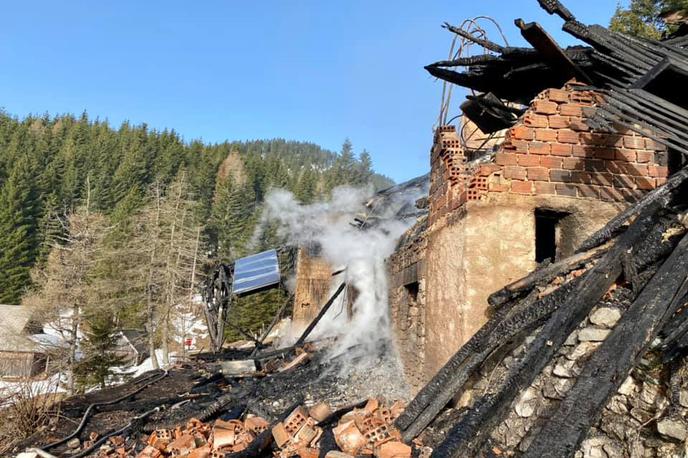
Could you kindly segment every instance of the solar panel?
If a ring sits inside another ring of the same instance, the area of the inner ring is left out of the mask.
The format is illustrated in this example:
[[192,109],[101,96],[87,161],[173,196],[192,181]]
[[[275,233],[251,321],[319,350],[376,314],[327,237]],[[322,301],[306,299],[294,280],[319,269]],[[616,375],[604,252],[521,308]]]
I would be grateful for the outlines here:
[[279,284],[280,280],[280,273],[276,249],[274,249],[239,259],[234,264],[233,294],[244,294]]

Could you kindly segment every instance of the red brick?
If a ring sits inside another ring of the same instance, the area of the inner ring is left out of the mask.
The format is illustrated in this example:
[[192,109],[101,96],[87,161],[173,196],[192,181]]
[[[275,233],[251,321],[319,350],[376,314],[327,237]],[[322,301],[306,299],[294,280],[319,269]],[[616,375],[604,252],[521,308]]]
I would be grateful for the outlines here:
[[637,162],[642,163],[646,163],[653,162],[654,160],[654,153],[649,151],[637,151],[636,156],[637,154]]
[[601,148],[596,148],[592,149],[593,157],[597,159],[610,160],[614,160],[616,157],[616,149],[600,147]]
[[495,164],[502,166],[513,166],[517,165],[517,161],[518,155],[513,153],[500,153],[495,154]]
[[626,148],[641,149],[645,148],[645,143],[643,138],[642,137],[634,136],[625,136],[623,140],[624,145]]
[[524,167],[510,166],[506,166],[504,169],[504,177],[509,179],[526,180],[526,170]]
[[582,109],[584,119],[585,118],[591,118],[595,116],[597,111],[597,107],[592,107],[584,106]]
[[553,143],[551,146],[551,151],[552,155],[559,156],[571,156],[572,152],[572,145],[567,144]]
[[665,146],[659,143],[654,140],[645,138],[645,149],[646,149],[654,151],[661,151],[665,150]]
[[548,129],[537,129],[535,132],[535,139],[540,141],[549,142],[557,142],[557,131]]
[[622,174],[630,175],[635,176],[648,176],[648,168],[646,165],[634,163],[617,162],[616,163]]
[[636,155],[636,151],[632,150],[624,149],[619,149],[621,150],[616,150],[615,159],[621,161],[632,162],[636,162],[637,157]]
[[657,188],[658,187],[663,185],[667,182],[667,178],[656,178],[655,180]]
[[601,199],[605,200],[616,201],[623,201],[634,202],[638,200],[645,192],[645,191],[634,190],[629,188],[607,188],[605,189],[601,189],[600,193]]
[[545,181],[549,180],[549,169],[542,167],[531,167],[527,169],[527,176],[528,180],[533,181]]
[[522,155],[518,155],[518,165],[526,167],[540,166],[540,156],[532,154],[524,154],[526,155],[520,154]]
[[635,180],[638,189],[645,190],[650,190],[654,189],[656,185],[656,181],[654,178],[640,177],[636,177]]
[[512,181],[511,186],[511,191],[515,193],[522,194],[532,194],[533,192],[532,188],[533,182],[527,181]]
[[570,93],[568,91],[560,89],[549,89],[545,95],[549,100],[556,102],[568,102]]
[[581,142],[587,146],[606,146],[606,135],[598,133],[588,132],[590,133],[584,133],[580,135]]
[[595,94],[590,91],[572,91],[570,98],[572,102],[576,102],[589,105],[595,101]]
[[548,117],[549,123],[549,127],[553,129],[568,128],[570,124],[570,121],[568,117],[556,116],[553,115]]
[[564,116],[575,116],[579,117],[583,116],[582,106],[580,104],[568,103],[560,105],[559,110],[560,114]]
[[613,178],[614,188],[634,188],[636,185],[634,180],[631,176],[623,175],[615,175]]
[[547,195],[552,195],[556,194],[556,191],[555,184],[547,182],[536,182],[534,183],[535,187],[535,193],[540,195],[549,194]]
[[587,159],[585,169],[590,172],[609,172],[609,161],[605,161],[593,159]]
[[600,199],[607,201],[622,201],[626,200],[624,197],[624,193],[621,192],[621,190],[612,188],[604,188],[600,190]]
[[652,177],[660,178],[664,178],[668,176],[668,167],[662,166],[648,166],[648,175]]
[[478,169],[476,175],[485,177],[490,175],[495,172],[499,171],[502,168],[495,164],[482,164]]
[[553,114],[557,113],[558,105],[557,103],[541,99],[534,102],[533,107],[535,112],[541,114]]
[[580,134],[580,138],[582,143],[589,145],[600,146],[614,146],[623,147],[623,137],[618,135],[608,134],[604,134],[588,132]]
[[569,145],[572,149],[573,156],[580,157],[594,157],[594,152],[596,148],[590,145],[584,144],[582,145]]
[[546,167],[551,169],[562,168],[562,163],[563,159],[561,158],[549,156],[543,156],[540,161],[542,166]]
[[562,143],[568,143],[573,144],[578,143],[579,139],[579,135],[577,132],[570,130],[558,130],[558,141]]
[[512,128],[510,132],[511,132],[511,137],[516,139],[527,140],[533,140],[533,129],[522,125],[517,125]]
[[612,186],[613,182],[613,178],[611,174],[604,172],[598,172],[594,173],[590,173],[588,179],[587,183],[602,186]]
[[556,184],[556,187],[555,185],[557,195],[572,197],[576,197],[577,195],[577,190],[575,185],[569,184]]
[[551,181],[560,182],[569,182],[571,179],[571,173],[569,170],[553,169],[551,170],[550,171],[550,179]]
[[589,185],[578,185],[578,192],[580,197],[593,198],[600,198],[600,190],[598,187]]
[[538,128],[547,128],[549,124],[548,121],[548,117],[543,115],[534,114],[534,113],[529,112],[524,116],[523,121],[526,126]]
[[512,140],[511,142],[514,149],[517,153],[524,153],[524,154],[528,152],[528,144],[530,143],[524,140]]
[[581,118],[573,117],[570,120],[569,126],[572,130],[580,132],[586,132],[590,130],[590,128]]
[[491,192],[508,192],[509,188],[508,184],[496,183],[498,182],[492,183],[492,182],[488,184],[488,190]]
[[551,150],[551,146],[549,143],[537,142],[530,142],[529,145],[529,153],[536,155],[549,155]]
[[580,171],[573,171],[571,174],[571,182],[585,184],[590,184],[592,175],[590,172]]
[[564,169],[573,170],[585,170],[585,162],[583,159],[579,158],[564,158],[563,161],[563,167]]

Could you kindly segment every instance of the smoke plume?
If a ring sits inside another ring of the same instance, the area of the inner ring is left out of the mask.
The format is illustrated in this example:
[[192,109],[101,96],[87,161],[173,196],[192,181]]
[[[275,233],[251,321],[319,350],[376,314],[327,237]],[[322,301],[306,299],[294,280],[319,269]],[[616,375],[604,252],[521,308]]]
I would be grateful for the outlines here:
[[[341,295],[314,330],[312,337],[338,337],[336,345],[330,350],[330,357],[361,360],[368,356],[374,356],[390,342],[390,323],[388,313],[388,288],[385,261],[393,252],[399,238],[416,220],[414,216],[409,217],[408,208],[415,209],[415,201],[428,193],[424,181],[421,185],[383,196],[373,194],[372,189],[364,188],[339,187],[333,190],[331,201],[303,205],[290,192],[280,189],[272,191],[266,198],[265,217],[278,222],[282,235],[286,236],[291,244],[302,246],[316,242],[321,248],[321,254],[334,269],[345,268],[344,272],[334,277],[331,286],[332,292],[343,281],[356,290],[357,294],[353,303],[353,313],[350,320],[346,310],[345,295]],[[359,218],[359,224],[354,224],[355,218]],[[361,220],[365,221],[361,228]]]

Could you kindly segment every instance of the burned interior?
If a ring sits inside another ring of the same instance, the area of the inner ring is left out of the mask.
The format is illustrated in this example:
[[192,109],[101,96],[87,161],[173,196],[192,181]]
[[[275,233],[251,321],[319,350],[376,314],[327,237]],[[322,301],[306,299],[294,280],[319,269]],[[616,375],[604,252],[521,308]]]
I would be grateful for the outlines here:
[[[377,367],[365,374],[343,373],[346,355],[327,356],[336,337],[314,337],[328,312],[354,316],[358,291],[341,279],[346,266],[328,265],[316,244],[280,249],[269,254],[281,271],[295,274],[296,289],[263,335],[248,348],[226,348],[222,333],[233,295],[281,285],[280,276],[237,292],[239,264],[218,266],[206,292],[208,325],[214,349],[168,371],[152,371],[122,386],[67,399],[61,409],[62,420],[37,433],[24,444],[42,453],[68,456],[311,457],[551,457],[684,456],[688,442],[688,212],[685,199],[688,176],[688,29],[663,41],[635,38],[581,22],[558,0],[538,0],[541,7],[562,20],[564,29],[583,44],[562,49],[538,23],[514,22],[531,48],[510,47],[476,32],[475,22],[445,26],[458,44],[450,58],[426,66],[428,73],[446,83],[472,90],[453,119],[445,102],[434,134],[429,174],[377,194],[350,224],[358,231],[378,229],[390,216],[410,223],[386,263],[391,340],[376,348]],[[290,344],[273,349],[269,333],[279,320],[289,314],[298,332]],[[409,188],[428,195],[412,202],[399,199]],[[334,312],[342,295],[348,295],[349,304]],[[400,369],[388,367],[390,355],[400,360]],[[272,263],[261,275],[277,272]]]

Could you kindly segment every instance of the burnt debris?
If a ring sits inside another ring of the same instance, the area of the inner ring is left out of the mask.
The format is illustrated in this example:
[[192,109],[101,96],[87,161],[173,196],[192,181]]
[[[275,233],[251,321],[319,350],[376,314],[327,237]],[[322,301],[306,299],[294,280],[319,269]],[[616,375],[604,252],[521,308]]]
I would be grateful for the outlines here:
[[[629,375],[652,358],[684,368],[687,349],[688,257],[685,221],[686,202],[684,196],[688,169],[682,168],[688,151],[688,106],[685,89],[688,85],[688,52],[684,35],[664,41],[651,41],[618,34],[599,26],[584,26],[558,1],[538,0],[542,7],[565,20],[564,29],[590,46],[561,49],[538,24],[515,21],[523,36],[534,48],[505,47],[447,24],[446,29],[488,50],[489,54],[438,62],[425,67],[435,77],[479,92],[462,105],[464,115],[488,133],[514,125],[517,119],[514,107],[527,103],[540,92],[576,79],[579,90],[592,91],[599,96],[588,123],[594,131],[617,132],[625,128],[642,134],[668,147],[671,177],[664,186],[644,196],[590,238],[573,257],[546,266],[493,294],[489,299],[492,317],[416,396],[395,423],[407,442],[425,431],[439,443],[432,456],[490,456],[518,444],[525,457],[572,457]],[[520,444],[494,443],[501,423],[507,421],[514,405],[518,405],[548,373],[572,339],[587,340],[580,335],[590,315],[604,305],[619,311],[618,323],[600,339],[593,352],[583,360],[571,388],[541,412],[524,433]],[[492,371],[499,373],[475,400],[452,416],[440,413],[450,401],[472,393],[481,374]]]

